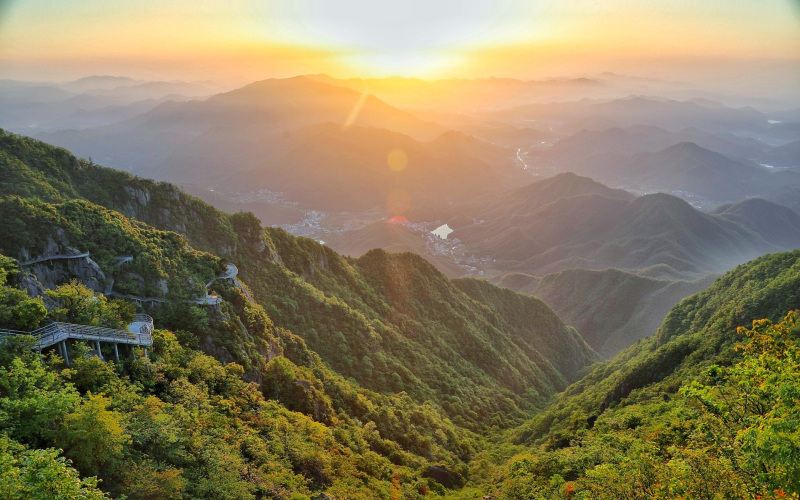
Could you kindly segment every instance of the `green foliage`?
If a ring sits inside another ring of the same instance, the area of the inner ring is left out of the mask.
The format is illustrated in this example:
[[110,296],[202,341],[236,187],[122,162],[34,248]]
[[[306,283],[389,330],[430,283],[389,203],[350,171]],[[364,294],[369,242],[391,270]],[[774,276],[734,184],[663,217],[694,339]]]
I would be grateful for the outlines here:
[[[59,448],[83,476],[99,476],[101,486],[114,496],[124,494],[130,498],[237,498],[307,496],[323,491],[350,498],[388,498],[393,492],[402,495],[416,490],[417,470],[430,458],[457,465],[475,451],[468,435],[444,418],[436,407],[418,404],[406,396],[387,396],[365,391],[332,372],[290,332],[276,329],[262,309],[233,288],[225,291],[226,305],[207,317],[204,335],[221,336],[223,332],[237,332],[253,352],[236,351],[231,354],[250,361],[261,379],[260,384],[244,381],[245,368],[235,363],[222,364],[213,357],[181,345],[170,331],[157,330],[150,359],[138,354],[117,365],[101,361],[80,344],[71,345],[73,366],[65,369],[58,358],[47,354],[44,361],[23,342],[7,342],[0,368],[0,434],[38,448]],[[54,316],[96,324],[108,313],[102,297],[75,283],[54,290]],[[281,350],[303,365],[275,353]]]
[[[311,240],[294,237],[278,229],[262,229],[253,214],[226,215],[164,183],[154,183],[76,159],[66,151],[0,131],[0,148],[16,166],[14,178],[0,185],[0,234],[16,235],[8,241],[0,241],[0,253],[40,255],[48,239],[87,251],[114,280],[114,291],[139,295],[160,296],[166,284],[169,298],[191,298],[201,293],[200,286],[221,270],[221,260],[190,248],[186,242],[235,262],[251,288],[246,291],[260,305],[273,323],[300,336],[328,367],[364,387],[383,393],[405,392],[418,402],[431,401],[459,426],[480,430],[510,426],[577,376],[580,369],[595,357],[591,349],[540,302],[492,292],[470,297],[419,257],[374,252],[357,261],[346,259]],[[175,307],[174,303],[164,305],[156,315],[183,339],[212,350],[211,354],[225,361],[237,361],[255,378],[266,365],[269,351],[276,347],[253,335],[244,314],[232,314],[227,304],[222,307],[227,324],[198,316],[195,309]],[[305,345],[286,356],[298,365],[310,365]],[[120,255],[133,255],[133,262],[115,268],[113,260]],[[161,229],[157,230],[125,217],[121,213]],[[216,281],[214,288],[225,294],[225,284]],[[506,305],[502,314],[492,311],[502,303]]]
[[[0,196],[0,233],[5,236],[0,241],[0,252],[9,255],[20,256],[26,253],[34,257],[50,255],[53,251],[47,247],[48,241],[55,242],[64,254],[67,247],[88,251],[92,257],[109,275],[114,275],[114,292],[156,298],[166,295],[173,299],[194,298],[205,293],[205,284],[221,271],[221,259],[189,247],[185,237],[172,232],[161,231],[84,200],[73,200],[54,205],[31,199]],[[122,256],[133,256],[133,261],[119,266],[116,259]]]
[[708,384],[697,381],[683,388],[682,393],[701,402],[708,427],[720,434],[713,436],[716,443],[722,442],[734,463],[757,484],[769,491],[781,489],[789,493],[800,495],[800,319],[796,311],[788,314],[781,322],[773,324],[769,319],[754,321],[751,329],[740,328],[739,333],[748,337],[748,341],[737,346],[745,357],[730,367],[711,366],[707,371]]
[[132,320],[135,309],[132,304],[118,300],[108,300],[105,296],[96,294],[76,280],[45,292],[48,297],[57,304],[49,313],[52,320],[79,324],[124,329]]
[[72,412],[65,415],[62,426],[55,439],[57,445],[63,449],[65,454],[85,476],[98,476],[101,472],[105,475],[113,473],[121,458],[125,446],[130,440],[130,436],[125,433],[121,420],[121,413],[109,411],[110,399],[102,395],[94,395],[89,393],[79,406]]
[[295,238],[280,230],[269,229],[265,253],[241,257],[257,264],[241,265],[242,275],[251,284],[253,294],[274,321],[299,335],[337,372],[356,380],[362,385],[381,392],[405,392],[420,401],[436,400],[457,424],[476,430],[506,426],[522,416],[523,410],[541,404],[595,356],[575,331],[571,331],[545,306],[534,299],[516,300],[517,294],[495,297],[499,303],[507,299],[507,310],[513,317],[493,310],[496,304],[465,293],[423,260],[410,254],[392,255],[376,250],[355,261],[343,258],[315,241]]
[[3,290],[0,294],[0,325],[7,328],[25,331],[29,331],[38,327],[47,315],[47,310],[41,298],[31,298],[23,291],[0,285]]
[[31,499],[44,500],[70,499],[79,500],[91,500],[108,498],[105,494],[99,490],[95,478],[81,479],[77,471],[70,467],[69,461],[60,456],[57,449],[40,449],[30,450],[5,436],[0,435],[0,497],[9,500],[27,500]]
[[53,203],[60,203],[71,199],[82,198],[103,206],[115,209],[130,217],[149,222],[155,226],[184,232],[202,248],[226,249],[225,255],[234,249],[227,246],[235,234],[228,218],[200,200],[184,193],[171,184],[142,179],[123,172],[102,167],[86,160],[80,160],[64,149],[48,145],[39,141],[0,130],[0,195],[13,194],[28,198],[38,198]]
[[47,315],[47,311],[41,298],[31,298],[23,291],[6,285],[8,278],[17,278],[19,271],[16,261],[0,254],[0,327],[26,331],[34,330]]
[[76,407],[79,401],[79,395],[72,385],[65,385],[60,377],[40,363],[33,360],[26,361],[19,357],[12,360],[9,365],[0,367],[0,429],[14,439],[33,446],[41,447],[50,443],[54,432],[62,423],[65,415]]
[[[512,440],[483,453],[473,462],[472,479],[487,482],[500,498],[578,497],[595,498],[711,498],[776,497],[798,494],[797,476],[800,465],[800,437],[797,433],[800,397],[798,348],[800,343],[797,312],[782,318],[779,307],[800,303],[800,251],[763,257],[729,272],[706,291],[683,301],[668,314],[656,337],[642,341],[597,367],[561,395],[552,405],[512,434]],[[768,317],[735,334],[735,325],[751,321],[755,317]]]
[[[431,494],[477,499],[487,492],[502,498],[729,498],[798,495],[798,356],[796,316],[779,317],[800,305],[800,251],[766,256],[732,270],[705,291],[681,302],[668,314],[655,334],[582,374],[596,354],[543,303],[476,280],[448,280],[418,256],[374,251],[359,259],[344,258],[324,246],[277,229],[263,229],[252,214],[225,215],[169,185],[150,182],[75,159],[65,151],[2,132],[0,142],[0,197],[0,251],[23,258],[40,255],[53,245],[88,250],[120,292],[169,298],[166,303],[146,306],[163,330],[157,331],[150,359],[138,352],[118,365],[85,356],[76,344],[73,366],[66,370],[54,357],[45,363],[29,353],[29,338],[6,339],[0,358],[0,429],[8,438],[43,449],[60,446],[83,474],[97,474],[108,493],[136,498],[274,497],[413,498]],[[121,326],[132,311],[69,282],[48,295],[56,303],[48,318]],[[0,327],[30,328],[45,321],[43,304],[13,286],[31,279],[6,257],[0,260]],[[241,281],[216,281],[210,286],[225,300],[214,308],[189,304],[223,268],[223,258],[239,265]],[[434,478],[468,478],[467,488],[447,492]],[[734,327],[767,317],[744,332],[750,339],[738,350]],[[114,267],[120,255],[134,255],[134,262]],[[531,419],[504,435],[499,433],[528,415]],[[552,394],[566,390],[540,412]]]
[[334,412],[330,398],[325,394],[323,386],[309,370],[295,365],[285,357],[277,357],[270,361],[265,370],[262,384],[266,396],[285,402],[288,408],[312,416],[315,420],[326,423],[330,423]]

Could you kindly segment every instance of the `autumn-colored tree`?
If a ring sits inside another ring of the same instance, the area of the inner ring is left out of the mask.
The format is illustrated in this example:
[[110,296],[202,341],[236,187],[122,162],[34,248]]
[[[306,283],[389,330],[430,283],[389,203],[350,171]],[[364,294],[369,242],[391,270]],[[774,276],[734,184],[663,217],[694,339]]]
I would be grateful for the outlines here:
[[101,474],[108,476],[115,468],[121,458],[125,445],[130,442],[130,437],[123,428],[121,415],[117,412],[108,409],[111,401],[107,396],[91,394],[72,412],[65,416],[63,425],[55,440],[64,450],[65,455],[70,458],[79,470],[87,476]]

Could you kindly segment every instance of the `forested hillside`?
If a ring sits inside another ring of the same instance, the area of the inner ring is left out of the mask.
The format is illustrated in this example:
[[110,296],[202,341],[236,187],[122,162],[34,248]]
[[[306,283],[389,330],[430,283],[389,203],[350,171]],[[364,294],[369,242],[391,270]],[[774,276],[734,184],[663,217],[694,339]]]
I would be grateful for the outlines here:
[[[32,351],[29,337],[5,337],[0,358],[0,420],[3,481],[1,489],[3,498],[80,498],[79,489],[90,499],[102,496],[92,479],[80,482],[56,449],[61,449],[82,477],[99,477],[101,490],[130,498],[205,498],[304,497],[322,491],[351,498],[367,498],[414,495],[436,485],[421,476],[430,462],[442,465],[456,478],[476,446],[476,438],[455,426],[434,407],[415,403],[406,396],[382,395],[361,389],[331,371],[297,336],[275,327],[260,307],[247,299],[245,290],[223,289],[224,305],[208,314],[196,307],[154,310],[159,325],[171,325],[174,331],[157,330],[149,357],[139,350],[117,363],[107,363],[89,354],[91,348],[73,344],[69,368],[52,352],[41,358]],[[2,257],[0,296],[2,326],[29,329],[51,319],[112,326],[129,321],[132,305],[94,293],[77,282],[66,283],[32,299],[15,285],[36,283],[35,278],[19,269],[12,259]],[[26,448],[44,450],[33,463]]]
[[779,497],[800,492],[800,444],[797,433],[800,405],[798,399],[800,331],[796,313],[786,314],[800,305],[800,251],[765,256],[731,270],[705,291],[686,299],[670,311],[654,336],[637,343],[591,371],[561,394],[554,403],[508,436],[507,442],[474,461],[473,477],[488,480],[502,498],[558,497],[576,495],[589,498],[696,498]]
[[[151,354],[135,351],[119,363],[103,362],[78,344],[72,345],[72,367],[54,354],[34,356],[24,336],[6,338],[0,362],[0,445],[7,497],[24,498],[41,493],[98,499],[103,492],[135,498],[268,497],[409,498],[439,493],[458,498],[540,498],[563,497],[609,498],[778,496],[798,493],[798,324],[793,309],[800,307],[800,251],[765,256],[731,270],[706,290],[675,305],[655,332],[607,361],[587,368],[598,355],[541,301],[473,279],[449,280],[417,255],[372,251],[357,259],[342,257],[320,243],[261,226],[252,214],[225,215],[167,184],[153,183],[76,159],[66,151],[5,133],[0,138],[0,254],[0,327],[27,331],[52,320],[118,327],[130,320],[138,296],[159,327]],[[597,281],[583,293],[597,307],[568,309],[578,324],[590,325],[591,314],[607,315],[593,297],[616,282],[618,298],[669,291],[653,280],[614,271],[582,271],[574,286]],[[718,214],[776,241],[779,228],[760,226],[763,202],[721,208]],[[551,280],[570,281],[570,272],[534,281],[544,291]],[[36,257],[84,253],[87,257],[36,262]],[[220,279],[231,262],[239,266],[239,277]]]
[[[598,352],[606,356],[611,356],[636,341],[652,334],[668,311],[683,298],[706,288],[713,280],[712,276],[694,281],[680,280],[673,281],[651,278],[615,269],[597,270],[570,269],[547,275],[537,280],[525,280],[525,276],[507,276],[506,280],[517,279],[518,283],[509,283],[510,288],[531,293],[545,302],[564,320],[578,329],[590,345]],[[527,282],[527,288],[519,288],[524,282]]]
[[[4,132],[0,138],[0,234],[0,252],[22,262],[50,255],[90,253],[87,258],[30,263],[20,271],[12,261],[5,261],[12,277],[4,301],[11,309],[0,327],[29,329],[55,318],[53,311],[97,325],[109,314],[93,308],[77,312],[70,309],[100,302],[126,316],[132,311],[128,298],[139,298],[165,332],[158,333],[152,359],[114,365],[89,357],[87,372],[75,375],[55,358],[43,363],[22,353],[7,362],[48,381],[48,389],[73,400],[42,425],[56,431],[45,436],[9,433],[10,438],[31,447],[61,447],[84,477],[101,473],[103,490],[144,498],[148,487],[160,492],[155,497],[211,495],[197,488],[216,486],[199,480],[216,474],[207,463],[193,463],[201,449],[225,448],[207,459],[221,466],[241,497],[320,491],[349,498],[362,493],[387,497],[401,490],[410,496],[433,489],[460,486],[467,476],[465,465],[483,443],[475,433],[512,426],[576,378],[597,355],[542,302],[482,283],[467,287],[451,282],[418,256],[374,251],[359,259],[344,258],[321,244],[274,229],[264,229],[251,214],[224,215],[169,185],[147,181],[76,159],[66,151]],[[119,440],[105,465],[83,464],[82,452],[72,451],[59,437],[73,413],[82,408],[106,418]],[[164,437],[140,437],[148,425],[138,420],[140,411],[167,426],[180,444],[168,452],[158,449]],[[123,476],[139,468],[169,475],[172,494]],[[23,318],[28,294],[37,297],[35,309],[45,311],[34,321]],[[294,428],[288,437],[276,442],[263,427]],[[214,280],[232,261],[240,271],[235,280]],[[198,305],[209,289],[222,302]],[[264,466],[272,460],[286,464],[285,474]],[[191,432],[221,439],[220,444],[196,440]],[[8,406],[21,405],[14,391],[5,393]],[[173,418],[172,413],[192,412],[194,421]],[[190,396],[209,402],[188,408]],[[294,450],[306,441],[323,447]],[[223,437],[238,428],[233,444]],[[263,448],[283,442],[279,451]],[[329,437],[297,436],[305,432]],[[160,404],[171,408],[164,416]]]

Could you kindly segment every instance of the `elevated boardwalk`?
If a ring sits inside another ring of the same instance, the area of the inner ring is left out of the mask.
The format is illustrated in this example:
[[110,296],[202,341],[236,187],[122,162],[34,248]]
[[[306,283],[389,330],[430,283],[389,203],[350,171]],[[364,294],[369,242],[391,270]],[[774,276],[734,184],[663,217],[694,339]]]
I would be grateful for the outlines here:
[[142,346],[145,350],[153,344],[152,334],[154,326],[152,317],[144,314],[136,314],[126,330],[108,328],[60,322],[53,322],[30,332],[4,329],[0,329],[0,338],[15,335],[29,335],[35,338],[34,350],[41,351],[54,345],[58,345],[58,349],[65,361],[69,363],[67,340],[81,340],[94,342],[97,355],[102,359],[101,342],[113,345],[115,357],[119,359],[118,345]]
[[[190,299],[185,300],[182,302],[200,305],[216,306],[222,303],[223,299],[216,295],[210,295],[207,290],[214,282],[224,280],[236,281],[238,274],[238,269],[233,263],[227,263],[223,273],[211,279],[205,286],[206,290],[204,295]],[[165,303],[169,301],[165,298],[149,297],[145,297],[126,294],[121,294],[113,291],[114,279],[110,278],[104,290],[105,295],[118,297],[133,301],[140,304],[149,303]],[[65,260],[89,258],[91,254],[88,252],[74,254],[58,254],[39,257],[20,263],[20,267],[28,267],[39,263],[58,260]],[[134,257],[130,255],[121,255],[114,258],[114,266],[118,267],[133,261]]]
[[23,262],[19,264],[22,267],[30,266],[38,263],[55,260],[64,260],[77,259],[88,258],[91,254],[88,252],[77,254],[60,254],[40,257]]
[[[60,322],[54,322],[33,331],[19,331],[0,328],[0,339],[15,335],[25,335],[35,337],[34,349],[40,351],[56,345],[66,364],[70,364],[68,340],[78,340],[94,342],[97,357],[103,358],[101,343],[112,344],[115,357],[119,361],[119,345],[140,346],[144,348],[146,355],[148,347],[152,346],[153,318],[147,315],[137,314],[125,330]],[[227,263],[223,273],[206,283],[204,295],[182,302],[212,306],[219,305],[223,300],[220,296],[209,294],[209,288],[217,280],[229,280],[236,283],[239,269],[232,263]],[[73,254],[58,254],[39,257],[20,263],[21,268],[49,261],[90,258],[89,252]],[[140,303],[167,303],[167,298],[144,297],[117,293],[113,291],[113,277],[106,286],[105,295],[119,297]],[[118,267],[133,261],[134,257],[130,255],[123,255],[115,257],[114,266]]]

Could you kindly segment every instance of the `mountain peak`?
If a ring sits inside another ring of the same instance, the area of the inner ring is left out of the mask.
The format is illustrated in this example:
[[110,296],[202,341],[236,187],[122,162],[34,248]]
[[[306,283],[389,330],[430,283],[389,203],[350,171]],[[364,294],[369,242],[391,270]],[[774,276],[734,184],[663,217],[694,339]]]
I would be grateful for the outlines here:
[[678,153],[696,155],[703,155],[707,154],[712,155],[719,155],[719,154],[700,146],[694,142],[688,141],[684,141],[672,145],[660,151],[663,153],[671,152],[672,153]]
[[614,189],[596,181],[590,177],[582,176],[572,172],[564,172],[551,177],[533,183],[518,190],[518,193],[524,193],[528,195],[548,193],[548,197],[555,198],[566,197],[587,194],[601,194],[614,197],[633,197],[624,190]]
[[695,209],[687,202],[679,197],[664,193],[659,192],[655,193],[646,194],[637,198],[634,202],[643,207],[655,207],[663,209],[677,209],[695,211]]

